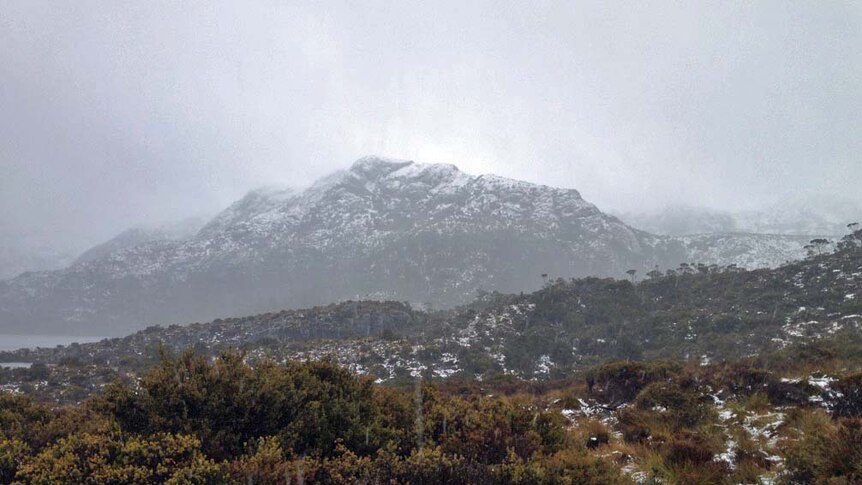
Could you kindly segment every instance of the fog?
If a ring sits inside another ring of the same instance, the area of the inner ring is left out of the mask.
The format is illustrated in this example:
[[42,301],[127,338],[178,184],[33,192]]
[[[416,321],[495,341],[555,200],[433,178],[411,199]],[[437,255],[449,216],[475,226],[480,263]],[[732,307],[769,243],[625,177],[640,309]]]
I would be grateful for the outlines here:
[[751,209],[791,197],[836,197],[862,204],[862,129],[862,4],[855,2],[663,2],[609,5],[605,2],[374,2],[154,2],[5,0],[0,8],[0,244],[43,243],[61,250],[80,251],[132,225],[213,213],[254,187],[272,184],[302,186],[367,154],[455,164],[469,173],[490,173],[575,189],[605,210],[645,210],[680,204],[732,210]]

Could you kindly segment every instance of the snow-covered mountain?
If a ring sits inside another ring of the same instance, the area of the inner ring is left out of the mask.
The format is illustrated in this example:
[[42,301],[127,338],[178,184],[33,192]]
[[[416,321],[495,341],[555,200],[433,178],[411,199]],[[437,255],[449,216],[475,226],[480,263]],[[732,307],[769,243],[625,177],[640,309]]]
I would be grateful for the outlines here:
[[148,243],[160,241],[183,241],[191,238],[207,223],[207,219],[203,217],[191,217],[177,221],[154,225],[145,225],[133,227],[124,231],[107,241],[91,248],[84,252],[76,259],[74,263],[83,263],[100,259],[113,253]]
[[679,236],[697,234],[731,233],[741,231],[733,214],[726,212],[705,208],[683,205],[674,205],[655,211],[635,212],[623,212],[615,213],[619,218],[629,224],[655,234],[673,236]]
[[848,232],[847,224],[860,221],[862,214],[862,207],[852,201],[835,196],[823,196],[817,197],[809,195],[792,200],[782,200],[762,210],[744,211],[733,215],[739,230],[762,233],[803,235],[820,234],[842,235]]
[[[752,269],[777,267],[791,261],[803,259],[807,254],[805,246],[809,244],[813,236],[761,234],[732,232],[730,233],[708,233],[673,237],[672,239],[682,243],[687,250],[688,262],[722,266],[734,265],[740,268]],[[833,249],[836,239],[830,239],[829,250]]]
[[782,200],[759,210],[725,211],[684,205],[670,206],[656,211],[619,213],[615,214],[627,223],[656,234],[676,236],[680,235],[726,233],[734,232],[806,236],[815,235],[829,235],[840,237],[848,232],[847,224],[859,221],[862,217],[862,207],[849,200],[833,197],[800,196],[796,199]]
[[[319,304],[351,298],[370,297],[449,305],[470,301],[477,289],[513,292],[537,288],[546,274],[556,278],[595,275],[623,276],[627,269],[647,270],[656,267],[673,267],[692,258],[692,241],[652,235],[629,226],[584,200],[577,191],[537,185],[490,175],[471,176],[450,165],[427,165],[368,156],[303,190],[267,189],[252,192],[219,214],[189,239],[150,241],[79,262],[63,270],[26,274],[0,284],[0,331],[119,334],[151,324],[201,320]],[[758,266],[757,252],[787,249],[757,238],[731,237],[735,264],[748,258]],[[721,253],[707,249],[700,252],[723,264]]]

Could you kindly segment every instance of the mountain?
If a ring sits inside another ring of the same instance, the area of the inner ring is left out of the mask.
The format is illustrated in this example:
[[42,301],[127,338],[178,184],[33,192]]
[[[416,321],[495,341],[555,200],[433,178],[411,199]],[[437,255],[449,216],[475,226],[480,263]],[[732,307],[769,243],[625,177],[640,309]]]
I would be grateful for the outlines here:
[[11,237],[12,232],[0,227],[0,280],[9,279],[26,272],[34,272],[61,269],[73,264],[95,260],[114,252],[135,247],[145,243],[159,241],[179,241],[189,239],[207,222],[207,218],[197,216],[161,224],[136,226],[128,229],[109,240],[88,249],[81,253],[80,241],[65,241],[56,235],[50,236],[42,234],[25,237]]
[[616,214],[621,220],[650,232],[661,235],[676,236],[699,234],[730,233],[741,231],[733,214],[729,212],[720,211],[706,208],[683,205],[674,205],[656,211],[634,212],[620,212]]
[[109,240],[89,249],[76,258],[75,263],[85,263],[105,257],[113,253],[145,244],[160,241],[182,241],[190,239],[205,225],[207,219],[200,217],[192,217],[186,219],[157,225],[143,226],[137,226],[126,230]]
[[[687,249],[688,261],[708,265],[726,266],[731,265],[749,269],[777,267],[788,262],[799,260],[807,255],[806,247],[815,236],[784,235],[729,232],[731,233],[707,233],[672,237],[672,240],[679,242]],[[834,242],[841,238],[829,238],[828,250],[834,249]]]
[[849,223],[858,222],[862,213],[862,207],[853,201],[834,196],[821,196],[805,195],[795,199],[784,199],[761,210],[744,211],[734,214],[737,224],[738,230],[753,232],[802,235],[807,234],[828,234],[837,235],[844,234]]
[[711,233],[747,233],[792,235],[796,236],[825,235],[833,236],[846,234],[848,223],[857,222],[862,216],[862,207],[852,201],[834,197],[799,196],[795,199],[783,199],[760,210],[726,211],[683,205],[671,206],[655,211],[618,213],[617,216],[628,223],[656,234],[675,236]]
[[[117,335],[152,324],[202,320],[369,297],[449,306],[469,302],[477,289],[516,292],[538,288],[545,276],[623,275],[630,268],[642,274],[656,267],[675,267],[701,253],[712,258],[708,263],[729,264],[722,254],[733,253],[733,260],[762,265],[764,254],[787,249],[756,236],[727,236],[722,240],[728,251],[710,251],[708,239],[686,240],[657,236],[631,227],[584,200],[576,190],[547,187],[490,175],[471,176],[450,165],[427,165],[368,156],[302,190],[268,189],[253,191],[215,217],[189,239],[151,241],[82,260],[63,270],[25,274],[0,284],[0,331],[10,332]],[[688,246],[707,245],[697,253]],[[797,258],[784,254],[773,261]]]
[[0,280],[12,278],[26,271],[44,271],[62,268],[74,261],[74,252],[70,252],[68,248],[54,247],[37,237],[12,238],[9,231],[0,226]]

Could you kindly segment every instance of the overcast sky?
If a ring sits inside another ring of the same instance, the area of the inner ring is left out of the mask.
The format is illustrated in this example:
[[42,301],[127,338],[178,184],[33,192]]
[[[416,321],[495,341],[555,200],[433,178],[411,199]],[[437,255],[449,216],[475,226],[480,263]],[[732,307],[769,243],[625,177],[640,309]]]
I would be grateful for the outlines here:
[[862,200],[862,2],[571,2],[432,1],[206,2],[0,0],[0,230],[8,237],[53,237],[82,248],[132,225],[218,210],[257,185],[304,185],[367,154],[453,164],[470,173],[492,173],[576,189],[604,209],[641,210],[679,203],[733,209],[756,207],[788,194],[818,194]]

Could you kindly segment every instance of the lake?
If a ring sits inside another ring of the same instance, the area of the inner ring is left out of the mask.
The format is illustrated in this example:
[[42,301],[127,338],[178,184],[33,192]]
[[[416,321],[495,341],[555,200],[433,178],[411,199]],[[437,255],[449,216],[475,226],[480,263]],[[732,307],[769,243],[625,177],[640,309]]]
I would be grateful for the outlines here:
[[101,340],[106,337],[97,337],[91,336],[87,337],[75,336],[28,335],[16,335],[0,334],[0,351],[9,351],[24,348],[34,348],[38,347],[47,348],[52,348],[58,345],[68,345],[72,343],[83,343],[96,342]]

